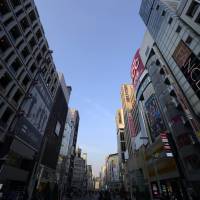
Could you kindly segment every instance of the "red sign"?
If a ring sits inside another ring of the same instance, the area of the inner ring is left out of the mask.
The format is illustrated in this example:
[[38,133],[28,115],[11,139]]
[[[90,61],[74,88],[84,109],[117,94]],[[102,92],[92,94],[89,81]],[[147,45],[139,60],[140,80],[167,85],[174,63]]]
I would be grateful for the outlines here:
[[134,88],[136,88],[138,81],[140,77],[144,70],[145,69],[143,64],[139,53],[139,49],[138,49],[134,57],[131,68],[131,76],[133,83]]

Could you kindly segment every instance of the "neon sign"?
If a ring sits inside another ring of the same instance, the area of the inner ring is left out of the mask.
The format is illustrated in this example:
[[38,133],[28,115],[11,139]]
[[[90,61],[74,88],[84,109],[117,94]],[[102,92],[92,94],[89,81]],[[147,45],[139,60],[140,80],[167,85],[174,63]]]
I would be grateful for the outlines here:
[[134,88],[136,88],[138,81],[140,77],[144,70],[144,66],[141,59],[139,52],[139,49],[138,49],[134,57],[131,68],[131,76],[133,83]]

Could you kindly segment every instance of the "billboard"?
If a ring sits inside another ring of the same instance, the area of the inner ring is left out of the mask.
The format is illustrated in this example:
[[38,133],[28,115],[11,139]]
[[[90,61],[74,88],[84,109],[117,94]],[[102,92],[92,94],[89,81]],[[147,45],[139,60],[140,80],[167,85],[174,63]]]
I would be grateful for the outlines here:
[[51,97],[50,97],[44,84],[43,84],[41,79],[39,77],[38,82],[38,83],[31,88],[29,93],[30,97],[24,100],[21,109],[23,113],[23,117],[22,115],[17,122],[16,127],[16,133],[19,137],[30,145],[38,150],[40,146],[42,139],[47,123],[49,116],[52,103]]
[[157,101],[155,97],[155,95],[153,95],[149,97],[149,98],[145,103],[145,104],[147,119],[149,126],[151,134],[152,141],[154,141],[156,137],[166,130],[166,128],[163,120],[161,114]]
[[169,138],[168,134],[170,133],[164,132],[160,134],[161,139],[163,144],[164,152],[165,150],[166,157],[173,157],[171,146],[169,143],[168,136]]
[[134,57],[131,68],[131,76],[133,83],[134,88],[136,88],[138,81],[145,68],[143,64],[139,53],[139,49],[138,49]]
[[193,54],[191,50],[187,47],[185,43],[181,40],[177,47],[176,48],[172,56],[175,61],[181,70],[187,80],[199,98],[200,100],[200,61],[198,57],[197,59],[197,56]]

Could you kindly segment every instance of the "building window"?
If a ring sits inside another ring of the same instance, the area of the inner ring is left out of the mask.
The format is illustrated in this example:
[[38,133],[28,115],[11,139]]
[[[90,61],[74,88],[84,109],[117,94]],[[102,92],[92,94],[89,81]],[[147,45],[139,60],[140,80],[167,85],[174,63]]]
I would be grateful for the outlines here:
[[36,66],[34,62],[30,68],[31,73],[34,73],[36,70]]
[[0,87],[2,87],[4,89],[7,87],[12,80],[9,74],[6,72],[2,77],[1,75],[0,82]]
[[156,10],[159,10],[159,7],[161,6],[157,5],[156,8]]
[[21,34],[19,28],[16,26],[14,26],[10,31],[11,36],[16,40],[20,37]]
[[30,82],[30,77],[29,79],[28,75],[26,75],[23,80],[22,82],[25,87],[27,87],[29,82]]
[[21,91],[18,89],[13,97],[13,99],[17,104],[19,102],[23,95]]
[[49,86],[51,80],[50,76],[47,81],[47,86]]
[[12,71],[16,73],[17,73],[20,68],[21,68],[22,64],[18,58],[14,59],[16,60],[11,64]]
[[34,10],[33,10],[29,13],[29,17],[32,23],[33,22],[36,20],[36,16]]
[[24,59],[28,58],[27,57],[30,53],[27,47],[26,47],[21,51],[23,52],[21,52]]
[[180,33],[182,29],[181,26],[178,26],[176,30],[176,33]]
[[34,38],[33,36],[32,38],[29,42],[29,44],[32,50],[35,46],[36,44],[36,42]]
[[6,26],[7,26],[12,22],[13,22],[14,19],[15,18],[11,17],[5,21],[4,24]]
[[193,0],[186,14],[191,17],[195,17],[194,16],[196,12],[199,7],[200,4],[196,1]]
[[0,14],[3,15],[8,14],[6,13],[10,12],[10,10],[6,0],[1,0],[0,3]]
[[168,21],[168,24],[172,24],[173,18],[171,16]]
[[25,8],[27,10],[31,7],[31,3],[30,3],[26,5]]
[[20,23],[22,27],[22,28],[24,32],[29,26],[28,20],[25,18],[23,18]]
[[185,42],[186,42],[186,44],[190,45],[193,39],[191,36],[188,36]]
[[37,56],[36,61],[37,59],[37,63],[41,63],[40,62],[42,58],[41,54],[39,53]]
[[200,12],[195,20],[196,23],[200,24]]
[[4,107],[5,103],[1,101],[0,104],[0,110]]
[[17,84],[13,83],[8,92],[6,95],[6,98],[9,98],[14,89],[16,85]]
[[5,37],[7,36],[3,36],[0,40],[0,49],[3,53],[11,46],[7,38]]
[[42,53],[45,54],[45,53],[47,50],[47,49],[46,45],[43,45],[42,49]]
[[42,36],[41,30],[39,29],[36,34],[38,41]]
[[17,80],[20,80],[22,76],[25,71],[23,68],[17,78]]
[[6,124],[7,124],[11,117],[13,113],[13,112],[8,106],[7,108],[3,114],[1,118],[1,121]]
[[12,0],[11,3],[14,8],[20,5],[21,4],[20,0]]
[[19,17],[19,16],[25,12],[23,11],[25,10],[21,9],[20,10],[16,12],[16,16]]
[[164,16],[166,15],[166,11],[164,10],[163,10],[161,15]]

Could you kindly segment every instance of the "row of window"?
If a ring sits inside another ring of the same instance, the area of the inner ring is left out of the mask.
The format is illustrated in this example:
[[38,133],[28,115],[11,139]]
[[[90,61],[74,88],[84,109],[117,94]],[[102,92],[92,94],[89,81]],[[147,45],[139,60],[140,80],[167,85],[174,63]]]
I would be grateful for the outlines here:
[[[192,18],[194,17],[196,13],[200,6],[200,3],[196,1],[193,0],[188,9],[186,13],[186,15]],[[199,13],[195,20],[194,21],[200,25],[200,11]]]
[[[19,72],[23,65],[22,64],[18,58],[16,59],[15,59],[13,63],[12,63],[10,67],[13,73],[16,74]],[[0,46],[0,50],[3,52],[5,52],[11,45],[8,40],[6,36],[3,36],[0,40],[0,44],[3,44],[1,45]],[[28,48],[27,47],[23,47],[25,48],[21,51],[21,54],[24,60],[26,60],[30,55],[30,52]],[[51,79],[50,77],[52,77],[54,73],[54,68],[52,67],[50,72],[50,75],[46,80],[48,86],[50,85]],[[39,66],[42,60],[42,56],[39,52],[36,58],[37,63]],[[30,68],[31,73],[33,73],[33,75],[36,71],[36,66],[34,63]],[[45,44],[44,44],[41,51],[42,51],[43,55],[46,53],[47,53],[47,48]],[[47,66],[45,66],[42,71],[44,77],[46,75],[48,70]],[[29,44],[37,44],[33,36],[32,38],[29,42]],[[46,58],[46,64],[49,65],[50,65],[51,61],[49,57],[47,60]],[[52,94],[53,93],[55,89],[54,85],[51,89]],[[10,55],[9,53],[9,59],[14,53],[13,51]],[[28,63],[27,61],[27,65],[28,67],[30,60],[31,62],[31,57],[30,57]],[[53,83],[56,83],[56,79],[55,82]]]

